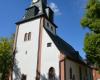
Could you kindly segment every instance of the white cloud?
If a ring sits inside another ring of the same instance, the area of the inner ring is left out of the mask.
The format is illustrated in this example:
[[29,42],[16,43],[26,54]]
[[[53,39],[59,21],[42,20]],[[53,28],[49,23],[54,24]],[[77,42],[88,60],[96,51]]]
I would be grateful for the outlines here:
[[52,1],[49,5],[52,10],[53,10],[56,15],[61,15],[62,13],[61,14],[60,10],[57,5],[53,2]]

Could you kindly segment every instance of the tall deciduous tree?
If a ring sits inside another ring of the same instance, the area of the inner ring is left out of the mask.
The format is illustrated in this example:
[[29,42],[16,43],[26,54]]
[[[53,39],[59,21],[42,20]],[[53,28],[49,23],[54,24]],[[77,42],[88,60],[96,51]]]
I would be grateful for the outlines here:
[[10,68],[11,70],[12,64],[12,60],[13,62],[12,58],[13,58],[12,54],[12,50],[13,46],[12,47],[13,43],[13,38],[8,39],[6,38],[0,38],[0,73],[2,73],[1,80],[7,80],[9,72]]
[[84,51],[85,51],[87,55],[87,59],[93,64],[94,64],[100,68],[100,0],[88,0],[87,6],[86,7],[86,11],[84,16],[82,20],[81,21],[81,25],[84,27],[82,28],[87,28],[91,31],[88,33],[87,32],[84,42]]

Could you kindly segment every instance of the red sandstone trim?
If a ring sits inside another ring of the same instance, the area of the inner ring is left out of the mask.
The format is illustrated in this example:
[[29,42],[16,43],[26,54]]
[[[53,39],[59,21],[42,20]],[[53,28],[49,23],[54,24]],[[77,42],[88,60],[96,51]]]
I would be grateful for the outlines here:
[[44,19],[43,16],[40,20],[40,26],[39,35],[38,48],[38,52],[37,65],[36,76],[36,80],[40,80],[41,68],[41,55],[42,43],[42,38],[43,34],[42,36],[43,28]]
[[65,76],[66,72],[66,68],[65,57],[66,56],[61,53],[60,54],[60,58],[59,65],[59,74],[60,80],[66,80],[66,74]]

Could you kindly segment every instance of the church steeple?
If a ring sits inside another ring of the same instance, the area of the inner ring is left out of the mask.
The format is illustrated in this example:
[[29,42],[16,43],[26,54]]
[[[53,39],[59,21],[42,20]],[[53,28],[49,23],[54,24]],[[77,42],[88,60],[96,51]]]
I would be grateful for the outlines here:
[[27,8],[25,13],[24,20],[27,20],[41,15],[45,15],[50,21],[53,21],[54,15],[52,14],[54,14],[52,10],[47,6],[47,0],[32,0],[31,6],[28,8]]

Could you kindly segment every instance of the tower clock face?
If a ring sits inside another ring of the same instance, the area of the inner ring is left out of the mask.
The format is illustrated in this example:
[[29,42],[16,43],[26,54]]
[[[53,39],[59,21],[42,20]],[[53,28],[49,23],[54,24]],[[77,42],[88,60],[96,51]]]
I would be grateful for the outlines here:
[[34,3],[38,2],[38,0],[33,0],[33,4]]

